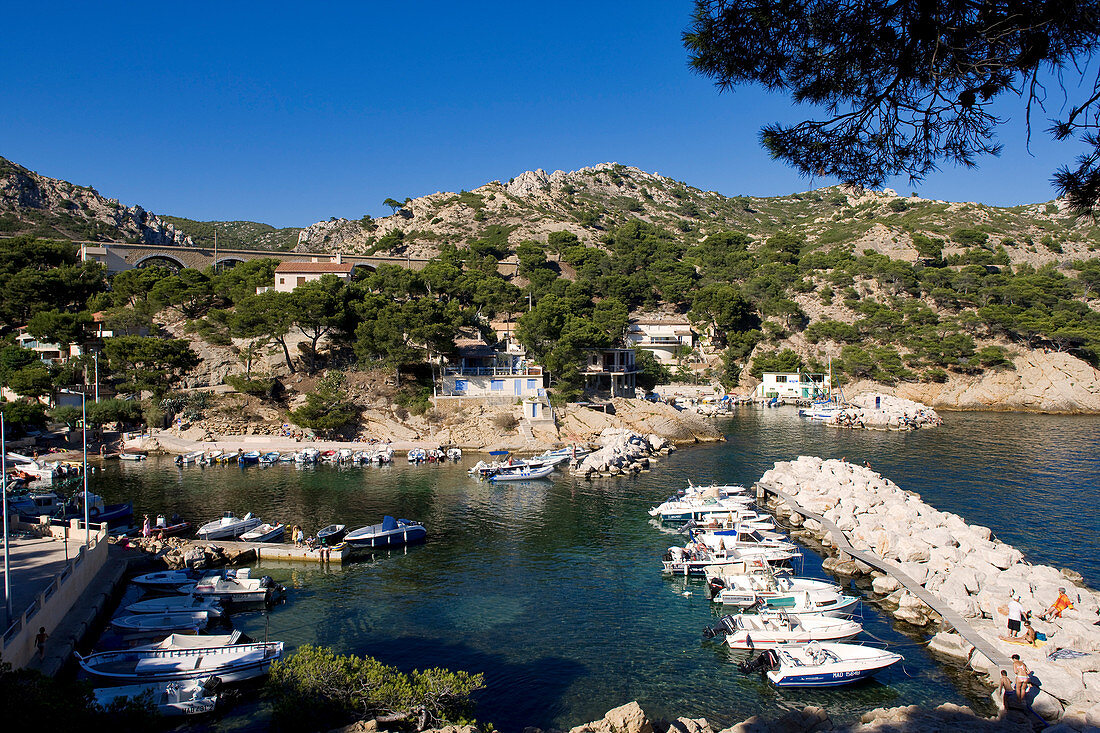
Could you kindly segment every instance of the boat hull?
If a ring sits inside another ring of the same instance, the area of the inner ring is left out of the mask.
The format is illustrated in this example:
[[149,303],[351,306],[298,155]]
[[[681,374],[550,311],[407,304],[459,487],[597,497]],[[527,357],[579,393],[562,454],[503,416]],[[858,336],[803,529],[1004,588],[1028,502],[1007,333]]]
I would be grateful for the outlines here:
[[80,666],[88,673],[101,679],[129,682],[157,683],[201,679],[216,676],[224,683],[240,682],[262,676],[268,672],[272,663],[281,657],[283,648],[282,641],[226,647],[183,649],[156,651],[133,650],[92,654],[87,657],[76,655]]
[[378,525],[363,530],[373,530],[368,532],[359,529],[344,536],[344,541],[353,549],[369,549],[393,547],[419,543],[426,540],[427,530],[422,524],[402,524],[395,528],[389,529],[380,529]]

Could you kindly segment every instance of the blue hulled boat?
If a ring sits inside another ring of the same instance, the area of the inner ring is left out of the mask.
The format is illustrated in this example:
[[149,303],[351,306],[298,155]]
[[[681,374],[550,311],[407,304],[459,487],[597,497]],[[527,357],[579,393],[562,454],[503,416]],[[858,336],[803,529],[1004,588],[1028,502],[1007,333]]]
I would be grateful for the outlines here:
[[396,519],[391,516],[385,516],[383,523],[357,529],[345,535],[344,540],[349,546],[356,549],[393,547],[422,542],[426,539],[426,528],[419,522],[406,519]]

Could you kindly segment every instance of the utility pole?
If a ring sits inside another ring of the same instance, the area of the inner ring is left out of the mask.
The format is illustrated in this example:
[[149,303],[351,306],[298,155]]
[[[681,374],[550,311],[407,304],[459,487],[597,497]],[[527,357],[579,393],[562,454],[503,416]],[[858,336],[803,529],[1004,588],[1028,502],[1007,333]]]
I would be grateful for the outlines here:
[[214,227],[214,258],[213,265],[214,273],[217,274],[217,235],[216,224]]
[[94,360],[95,370],[95,403],[98,404],[99,402],[99,390],[98,367],[98,352],[94,352],[93,356]]

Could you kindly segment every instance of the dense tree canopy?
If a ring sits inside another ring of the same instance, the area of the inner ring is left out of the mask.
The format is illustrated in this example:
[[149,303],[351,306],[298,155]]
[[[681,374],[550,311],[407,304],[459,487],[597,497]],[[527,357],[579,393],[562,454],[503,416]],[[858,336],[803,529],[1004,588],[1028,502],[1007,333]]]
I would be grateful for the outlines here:
[[792,125],[770,124],[761,133],[763,145],[775,156],[807,175],[827,176],[878,187],[888,178],[903,173],[918,181],[944,162],[972,167],[982,154],[998,154],[995,134],[1002,121],[993,108],[1004,97],[1018,97],[1030,127],[1033,116],[1048,112],[1046,102],[1059,106],[1061,115],[1051,120],[1049,133],[1057,139],[1080,137],[1095,150],[1057,173],[1055,182],[1078,212],[1093,211],[1100,197],[1100,77],[1091,63],[1100,38],[1100,6],[1088,1],[1032,2],[1025,0],[907,0],[852,3],[847,0],[803,0],[780,3],[769,0],[696,0],[693,18],[683,38],[694,69],[724,90],[745,84],[758,84],[824,110],[823,116]]

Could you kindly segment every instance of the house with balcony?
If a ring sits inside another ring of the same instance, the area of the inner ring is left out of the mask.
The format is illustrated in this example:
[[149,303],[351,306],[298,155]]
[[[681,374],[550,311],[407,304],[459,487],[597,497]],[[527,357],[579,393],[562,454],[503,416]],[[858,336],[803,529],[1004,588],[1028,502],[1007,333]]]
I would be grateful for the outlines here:
[[685,347],[693,350],[699,343],[698,334],[686,318],[679,316],[644,318],[634,319],[629,323],[625,338],[627,345],[637,349],[643,349],[651,352],[657,361],[663,364],[676,363],[678,352]]
[[435,386],[435,397],[469,397],[503,401],[513,401],[519,399],[545,395],[546,376],[542,367],[523,355],[501,350],[477,338],[457,338],[456,343],[457,350],[455,355],[443,361]]
[[757,399],[822,399],[828,397],[831,393],[831,378],[830,374],[801,372],[789,373],[781,373],[763,372],[761,384],[756,388],[754,395]]
[[585,351],[585,360],[581,369],[585,382],[585,390],[597,393],[607,393],[614,397],[635,397],[637,367],[635,363],[635,352],[633,348],[609,348],[607,349],[590,349]]

